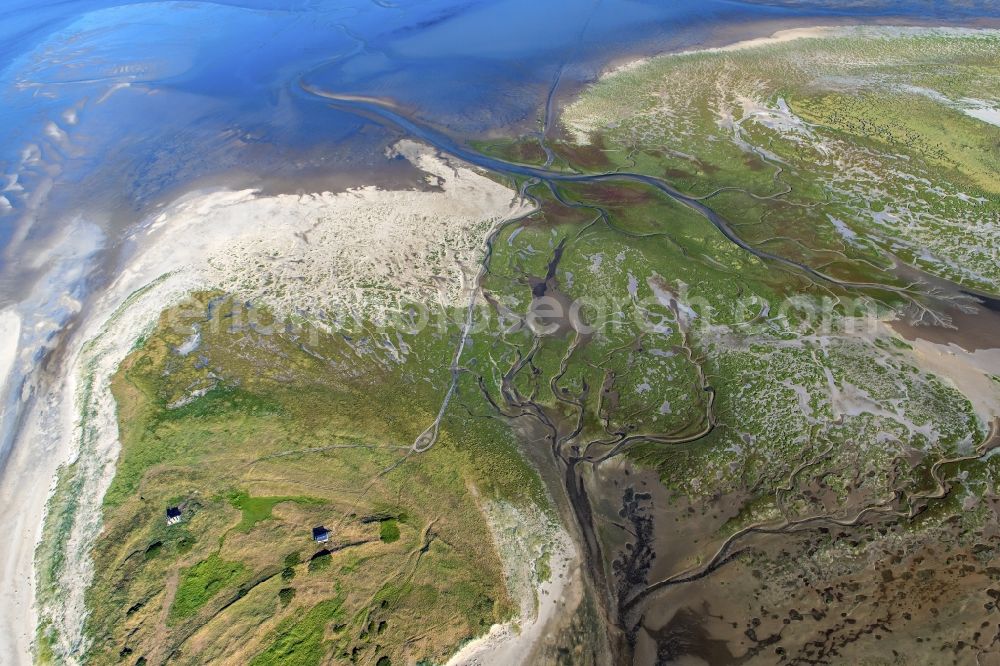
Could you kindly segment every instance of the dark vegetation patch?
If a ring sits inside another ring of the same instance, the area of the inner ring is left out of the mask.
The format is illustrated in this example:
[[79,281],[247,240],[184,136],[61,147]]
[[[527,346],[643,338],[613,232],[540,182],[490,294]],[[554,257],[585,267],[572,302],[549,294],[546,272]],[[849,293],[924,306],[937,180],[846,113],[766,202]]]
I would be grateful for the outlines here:
[[606,147],[603,137],[595,134],[588,145],[579,145],[572,143],[555,143],[552,147],[554,152],[568,163],[576,167],[587,170],[608,169],[612,164],[606,152]]
[[328,626],[343,618],[342,599],[338,598],[319,603],[299,618],[291,617],[283,621],[274,631],[271,645],[264,651],[254,657],[250,662],[250,666],[312,666],[321,662],[328,648],[325,636]]
[[225,587],[230,586],[244,577],[247,569],[242,563],[225,561],[215,553],[207,559],[181,572],[181,578],[170,614],[172,620],[184,619],[194,614],[207,602]]
[[393,543],[399,540],[400,536],[400,531],[396,520],[390,519],[380,523],[380,531],[379,535],[382,542],[387,543]]

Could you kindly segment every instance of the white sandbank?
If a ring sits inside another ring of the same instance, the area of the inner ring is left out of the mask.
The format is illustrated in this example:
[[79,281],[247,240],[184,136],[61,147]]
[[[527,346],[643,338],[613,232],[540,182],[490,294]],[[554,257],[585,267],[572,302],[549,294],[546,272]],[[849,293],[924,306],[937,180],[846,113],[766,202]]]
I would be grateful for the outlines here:
[[983,107],[965,108],[961,109],[964,113],[972,117],[992,125],[1000,127],[1000,108],[981,106]]
[[[21,319],[13,309],[8,309],[0,312],[0,392],[5,389],[16,359],[21,327]],[[4,419],[3,405],[0,405],[0,420]]]
[[635,69],[655,59],[701,54],[724,53],[773,46],[798,40],[852,36],[874,38],[885,38],[934,34],[946,36],[971,36],[996,33],[996,29],[984,28],[886,26],[856,25],[803,27],[779,30],[769,36],[749,39],[722,46],[668,52],[629,61],[604,71],[599,78],[603,78]]
[[828,37],[838,35],[854,28],[850,26],[816,26],[781,30],[774,32],[771,36],[749,39],[718,47],[710,47],[669,52],[635,59],[621,64],[604,71],[599,78],[604,78],[639,68],[655,59],[697,54],[728,52],[773,45],[800,39]]
[[583,586],[578,554],[569,536],[560,529],[556,534],[549,561],[551,576],[533,591],[532,600],[537,599],[536,609],[528,611],[522,606],[522,611],[516,621],[493,625],[487,634],[468,643],[447,662],[446,666],[518,666],[531,663],[542,638],[551,630],[552,626],[567,610],[572,611],[580,599],[571,592],[581,590]]
[[[131,238],[137,248],[110,286],[88,307],[50,391],[39,396],[13,449],[0,486],[0,534],[0,636],[0,664],[31,664],[31,644],[39,618],[57,628],[56,657],[68,664],[78,663],[83,650],[84,593],[92,577],[90,549],[101,528],[100,503],[113,475],[119,447],[115,403],[109,387],[112,375],[138,339],[157,322],[160,312],[196,289],[220,288],[267,305],[280,312],[329,311],[349,304],[378,310],[383,305],[373,291],[359,288],[368,279],[407,296],[457,304],[471,292],[461,266],[475,264],[483,251],[484,235],[496,224],[528,209],[514,192],[462,164],[446,160],[421,144],[402,140],[395,150],[423,171],[438,188],[428,191],[387,191],[369,187],[339,193],[263,196],[252,190],[196,192],[182,198],[140,226]],[[34,555],[57,467],[75,460],[80,487],[72,530],[59,536],[66,560],[58,575],[58,599],[35,599]],[[8,316],[2,325],[14,326]]]

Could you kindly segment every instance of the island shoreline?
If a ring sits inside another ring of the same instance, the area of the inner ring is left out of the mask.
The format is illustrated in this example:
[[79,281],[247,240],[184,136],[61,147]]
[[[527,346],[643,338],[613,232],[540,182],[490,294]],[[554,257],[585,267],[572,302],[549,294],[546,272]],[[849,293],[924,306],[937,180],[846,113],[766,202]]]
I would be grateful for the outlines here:
[[[0,559],[4,566],[0,584],[4,590],[0,611],[3,622],[2,631],[12,639],[0,653],[0,662],[14,664],[31,662],[31,647],[37,625],[35,602],[35,552],[42,534],[44,509],[53,495],[57,467],[75,458],[66,441],[61,441],[62,448],[33,451],[25,440],[27,435],[37,436],[44,427],[44,416],[58,412],[64,420],[71,413],[75,420],[74,397],[78,389],[73,369],[86,344],[116,310],[115,303],[106,303],[101,316],[91,314],[73,334],[69,352],[63,355],[62,366],[50,379],[51,385],[44,388],[48,406],[34,409],[16,440],[0,475],[0,496],[8,510],[6,516],[0,518],[0,525],[10,537],[4,547],[6,551]],[[854,28],[863,23],[834,26],[821,26],[793,28],[777,31],[770,36],[742,40],[726,46],[714,46],[703,49],[662,53],[652,57],[735,50],[813,36],[828,36],[829,31]],[[641,57],[606,71],[604,75],[648,61],[650,57]],[[178,297],[195,286],[181,284],[173,297]],[[4,349],[3,364],[7,364],[11,354]],[[118,304],[129,296],[119,294]],[[897,23],[885,27],[908,27]],[[161,308],[151,315],[154,322]],[[945,30],[955,26],[934,26]],[[146,283],[156,276],[146,276]],[[107,298],[111,292],[110,288],[103,296]]]

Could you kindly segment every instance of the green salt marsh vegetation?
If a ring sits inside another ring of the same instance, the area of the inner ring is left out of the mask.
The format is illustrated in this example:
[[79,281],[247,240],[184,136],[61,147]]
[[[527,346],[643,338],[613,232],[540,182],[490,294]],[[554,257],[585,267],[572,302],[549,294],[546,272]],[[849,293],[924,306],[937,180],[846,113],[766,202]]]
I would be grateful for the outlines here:
[[508,313],[526,313],[531,302],[531,279],[543,275],[556,247],[563,251],[555,273],[558,289],[578,304],[584,330],[537,337],[526,326],[514,324],[467,360],[499,404],[511,368],[524,365],[509,381],[518,392],[563,414],[567,421],[580,417],[582,430],[576,438],[598,462],[625,436],[643,435],[687,442],[637,441],[626,450],[635,461],[658,470],[665,484],[688,497],[706,496],[790,472],[804,457],[836,447],[824,464],[881,465],[912,448],[944,455],[966,451],[986,434],[968,399],[946,381],[918,369],[908,347],[877,321],[906,301],[893,295],[855,302],[859,294],[812,283],[790,272],[777,272],[724,239],[704,218],[639,186],[616,188],[614,193],[575,185],[562,193],[593,208],[550,214],[548,204],[522,224],[509,227],[500,235],[484,288]]
[[611,166],[663,177],[690,194],[709,197],[713,208],[732,221],[746,240],[787,253],[813,255],[813,265],[828,266],[831,253],[842,255],[844,263],[872,262],[882,266],[891,255],[950,280],[995,293],[1000,279],[997,242],[1000,199],[1000,127],[968,114],[971,110],[1000,106],[1000,37],[994,32],[861,29],[835,35],[723,52],[706,52],[660,57],[603,78],[567,108],[562,121],[573,139],[565,144],[570,152],[598,140]]

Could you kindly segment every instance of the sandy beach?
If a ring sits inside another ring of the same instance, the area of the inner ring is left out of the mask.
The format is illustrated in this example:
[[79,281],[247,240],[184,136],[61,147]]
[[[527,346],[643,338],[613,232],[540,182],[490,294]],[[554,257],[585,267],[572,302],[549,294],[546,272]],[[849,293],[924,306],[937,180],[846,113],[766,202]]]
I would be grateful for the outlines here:
[[579,601],[579,595],[572,594],[573,589],[580,590],[583,586],[578,554],[568,535],[560,531],[555,546],[550,554],[551,576],[534,590],[533,599],[537,599],[536,609],[532,612],[523,612],[515,621],[493,625],[487,634],[468,643],[447,662],[446,666],[518,666],[529,663],[535,651],[554,623],[566,612],[572,610]]
[[608,77],[635,69],[658,57],[670,57],[706,53],[730,52],[771,45],[778,44],[798,39],[834,36],[854,28],[850,26],[815,26],[778,30],[770,35],[751,39],[738,41],[728,45],[667,52],[653,56],[639,58],[615,65],[602,72],[600,78]]
[[[12,309],[0,311],[0,396],[9,395],[9,384],[12,380],[12,373],[16,364],[21,328],[21,320],[18,314]],[[4,432],[13,425],[6,419],[6,413],[11,406],[0,401],[0,432]],[[0,437],[0,442],[5,438]]]

